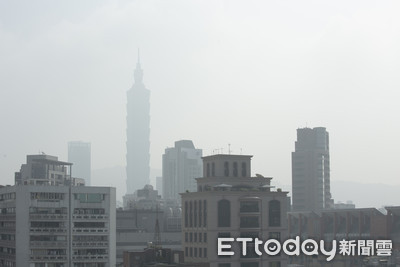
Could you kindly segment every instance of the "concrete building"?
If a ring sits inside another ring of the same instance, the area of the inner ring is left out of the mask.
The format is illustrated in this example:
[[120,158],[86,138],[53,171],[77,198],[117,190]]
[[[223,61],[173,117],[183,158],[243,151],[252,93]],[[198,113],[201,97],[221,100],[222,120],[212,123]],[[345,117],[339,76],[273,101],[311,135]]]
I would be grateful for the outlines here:
[[45,155],[31,155],[27,157],[27,163],[22,165],[21,171],[16,173],[16,185],[3,187],[0,188],[0,208],[1,212],[0,221],[0,266],[25,267],[108,267],[115,266],[116,220],[115,201],[116,197],[115,188],[103,187],[91,187],[70,185],[71,177],[70,163],[58,161],[57,157]]
[[172,199],[180,201],[179,193],[183,193],[187,190],[193,192],[197,190],[195,178],[202,177],[202,149],[196,149],[191,140],[182,140],[175,142],[175,147],[166,149],[162,159],[163,163],[162,171],[163,183],[163,199]]
[[85,180],[85,185],[90,187],[91,183],[91,145],[89,142],[76,141],[68,143],[68,162],[73,163],[73,169],[74,177],[81,178]]
[[[290,212],[288,215],[288,227],[289,237],[294,238],[299,235],[302,240],[310,238],[318,241],[323,240],[329,243],[333,240],[339,241],[344,239],[349,240],[391,240],[393,245],[391,258],[379,257],[386,260],[395,265],[383,265],[386,266],[398,266],[395,264],[400,264],[400,206],[394,207],[386,207],[383,212],[373,208],[330,209],[318,213],[312,212]],[[326,264],[325,266],[341,266],[345,267],[358,266],[379,266],[377,265],[367,265],[365,256],[359,257],[355,256],[349,257],[343,257],[336,255],[333,261],[328,264],[326,263],[325,256],[312,257],[303,255],[294,257],[290,257],[290,262],[299,266],[321,266],[321,264]]]
[[261,175],[251,176],[251,156],[245,155],[219,155],[203,157],[203,178],[197,178],[197,192],[182,193],[183,216],[182,221],[182,242],[184,253],[185,264],[208,263],[210,267],[252,267],[275,266],[286,266],[287,257],[282,254],[272,257],[266,255],[258,256],[254,251],[254,243],[249,244],[247,256],[242,256],[240,246],[233,244],[231,249],[236,253],[232,256],[217,256],[217,237],[244,237],[259,238],[265,241],[272,238],[284,241],[287,236],[287,206],[288,200],[287,193],[280,190],[272,191],[270,183],[272,178],[268,178]]
[[141,251],[125,251],[124,256],[123,267],[134,267],[138,266],[147,267],[154,267],[158,266],[167,267],[173,267],[182,266],[183,260],[183,255],[182,251],[174,250],[170,249],[149,247]]
[[147,184],[150,184],[150,134],[150,92],[143,83],[143,71],[140,64],[140,58],[138,60],[134,74],[135,82],[132,87],[127,93],[127,143],[126,141],[127,152],[126,156],[127,164],[126,168],[127,174],[127,194],[133,194],[136,190],[141,189]]
[[124,209],[153,209],[160,208],[161,204],[161,198],[158,193],[158,190],[154,190],[153,186],[151,185],[146,185],[141,189],[139,189],[134,192],[134,194],[126,194],[123,198],[123,203]]
[[[154,243],[157,236],[155,231],[156,227],[156,222],[158,219],[160,238],[159,243],[162,247],[177,250],[181,250],[181,229],[180,225],[181,221],[181,216],[179,212],[171,214],[169,211],[165,211],[161,209],[135,209],[123,210],[121,209],[117,210],[117,238],[117,263],[122,265],[124,251],[134,251],[139,252],[146,248],[150,242]],[[178,226],[175,222],[179,222]]]
[[333,208],[333,202],[330,191],[330,167],[329,144],[329,135],[324,127],[319,127],[315,128],[305,128],[297,129],[297,140],[295,143],[295,150],[292,154],[292,211],[312,211],[317,212],[326,209]]

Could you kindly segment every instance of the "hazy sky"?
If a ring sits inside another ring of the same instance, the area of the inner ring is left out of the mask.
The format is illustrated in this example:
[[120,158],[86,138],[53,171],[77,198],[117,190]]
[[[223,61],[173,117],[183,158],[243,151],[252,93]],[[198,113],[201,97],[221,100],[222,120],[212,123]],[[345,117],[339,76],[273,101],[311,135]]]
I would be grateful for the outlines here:
[[126,120],[126,93],[133,83],[133,75],[139,46],[146,87],[151,90],[151,168],[161,169],[161,156],[165,148],[180,139],[192,139],[196,147],[203,149],[203,154],[208,155],[216,148],[227,150],[229,142],[233,153],[253,154],[253,172],[273,177],[282,184],[291,184],[291,159],[297,128],[325,126],[330,133],[331,179],[392,184],[400,184],[400,104],[400,1],[394,1],[183,1],[51,1],[0,1],[0,184],[12,184],[14,175],[29,154],[43,152],[67,160],[67,142],[75,139],[92,142],[92,168],[97,169],[125,164]]

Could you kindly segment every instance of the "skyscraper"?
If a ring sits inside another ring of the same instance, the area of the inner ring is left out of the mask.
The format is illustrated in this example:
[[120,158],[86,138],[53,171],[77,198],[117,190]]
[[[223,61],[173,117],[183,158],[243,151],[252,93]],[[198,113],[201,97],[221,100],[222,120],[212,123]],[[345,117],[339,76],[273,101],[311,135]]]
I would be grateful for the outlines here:
[[196,149],[191,140],[182,140],[175,142],[175,147],[165,149],[165,153],[163,156],[163,165],[162,169],[163,181],[163,199],[175,199],[180,202],[180,197],[179,193],[183,193],[187,190],[193,192],[197,190],[195,178],[198,178],[202,176],[202,149]]
[[150,143],[149,139],[150,133],[150,92],[143,83],[143,71],[140,64],[140,59],[138,54],[138,60],[134,74],[134,83],[131,89],[127,93],[127,153],[126,155],[127,165],[126,169],[127,173],[127,194],[133,194],[138,189],[142,189],[145,185],[150,183],[149,174],[150,169],[149,165],[150,155],[149,151],[150,147]]
[[330,190],[330,167],[329,144],[329,135],[325,127],[318,127],[314,128],[303,128],[297,129],[297,140],[295,143],[295,152],[292,152],[292,187],[293,211],[319,211],[333,207]]
[[85,185],[90,187],[91,183],[91,144],[87,142],[76,141],[74,142],[68,142],[68,161],[73,163],[73,173],[75,177],[81,178],[85,180]]

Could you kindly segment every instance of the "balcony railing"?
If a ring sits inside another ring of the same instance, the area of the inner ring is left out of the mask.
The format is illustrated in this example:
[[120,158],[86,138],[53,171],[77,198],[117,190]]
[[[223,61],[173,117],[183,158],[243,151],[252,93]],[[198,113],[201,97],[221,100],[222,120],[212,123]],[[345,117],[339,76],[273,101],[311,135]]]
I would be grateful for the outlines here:
[[73,242],[73,247],[108,247],[108,242],[104,241],[105,242],[98,242],[93,241],[89,242]]
[[49,220],[65,220],[67,219],[67,215],[65,214],[31,214],[30,217],[31,220],[44,220],[42,219]]
[[45,233],[63,233],[67,232],[66,228],[30,228],[30,232]]
[[67,246],[67,242],[65,241],[30,241],[30,247],[34,248],[35,247],[39,247],[43,248],[47,247],[52,248],[64,248]]
[[76,233],[108,233],[108,229],[106,228],[73,228],[73,232]]

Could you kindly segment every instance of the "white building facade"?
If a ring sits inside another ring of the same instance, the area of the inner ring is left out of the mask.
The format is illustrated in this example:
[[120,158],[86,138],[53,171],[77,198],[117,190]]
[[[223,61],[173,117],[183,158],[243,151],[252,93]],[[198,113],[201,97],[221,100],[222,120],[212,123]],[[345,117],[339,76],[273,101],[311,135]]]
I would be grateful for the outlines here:
[[[44,176],[33,176],[24,178],[20,185],[0,187],[0,208],[1,212],[0,221],[0,266],[23,267],[106,267],[115,266],[116,254],[116,220],[116,195],[115,188],[105,187],[68,186],[63,184],[57,185],[44,184]],[[52,166],[65,167],[64,162],[58,161],[56,157],[44,155],[28,156],[39,160],[34,163],[36,170],[45,170],[44,174],[51,174]],[[23,177],[23,173],[30,173],[25,170],[15,177]],[[33,182],[36,178],[40,181],[40,185]],[[35,164],[41,161],[43,166]],[[35,170],[30,170],[35,174]]]

